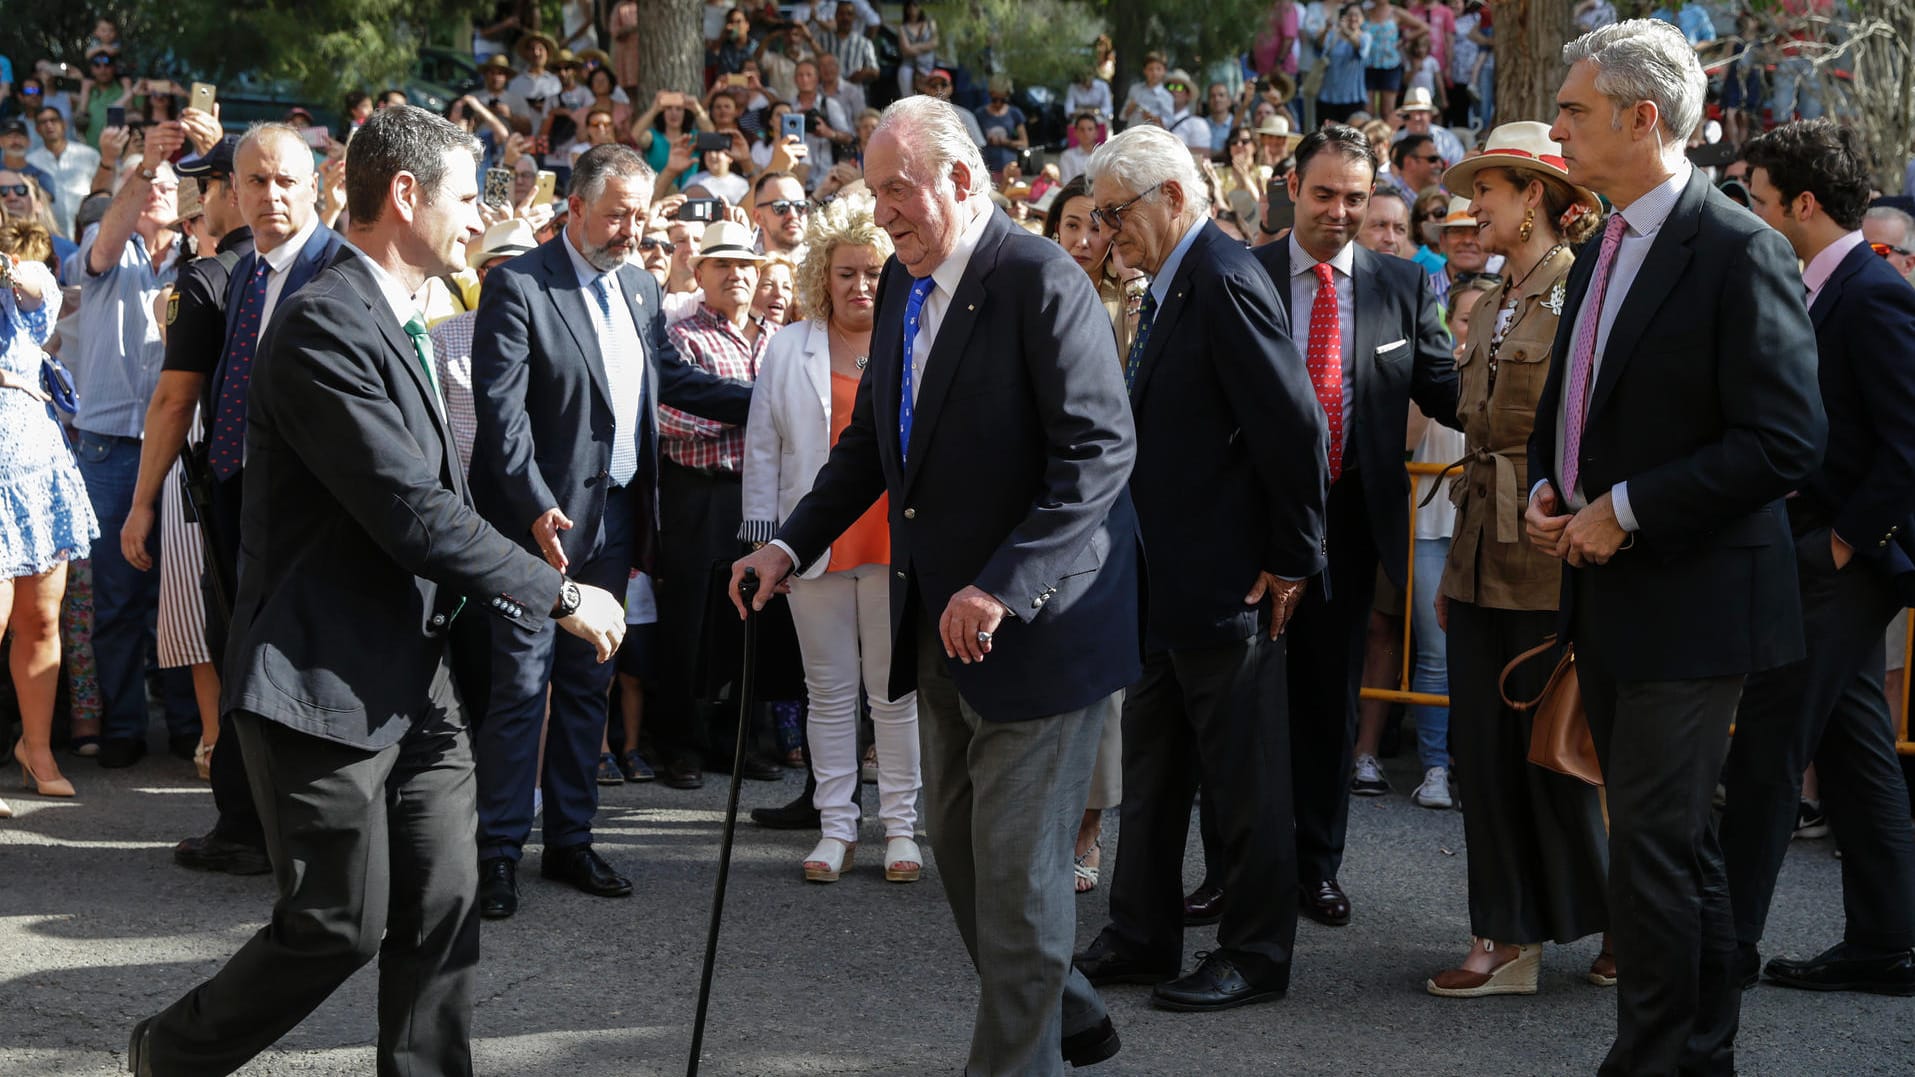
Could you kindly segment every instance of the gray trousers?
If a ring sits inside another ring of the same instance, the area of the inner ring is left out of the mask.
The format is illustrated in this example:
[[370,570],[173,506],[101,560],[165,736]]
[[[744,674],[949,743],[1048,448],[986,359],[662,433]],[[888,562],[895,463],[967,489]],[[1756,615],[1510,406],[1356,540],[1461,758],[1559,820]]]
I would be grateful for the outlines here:
[[443,664],[433,687],[434,707],[398,745],[372,753],[307,735],[245,711],[235,712],[233,722],[261,818],[278,892],[270,921],[217,973],[156,1017],[150,1027],[150,1056],[161,1077],[215,1077],[231,1073],[290,1031],[366,962],[379,959],[377,1073],[382,1077],[463,1077],[472,1073],[469,1041],[474,973],[479,953],[475,782],[470,737],[452,693],[449,671]]
[[1076,899],[1072,882],[1073,845],[1087,800],[1090,776],[1104,723],[1117,720],[1117,695],[1075,712],[1021,722],[988,722],[959,695],[933,624],[919,624],[918,699],[926,826],[954,920],[979,976],[981,991],[966,1074],[970,1077],[1045,1077],[1064,1073],[1061,1037],[1095,1026],[1107,1016],[1100,995],[1071,964],[1076,931]]

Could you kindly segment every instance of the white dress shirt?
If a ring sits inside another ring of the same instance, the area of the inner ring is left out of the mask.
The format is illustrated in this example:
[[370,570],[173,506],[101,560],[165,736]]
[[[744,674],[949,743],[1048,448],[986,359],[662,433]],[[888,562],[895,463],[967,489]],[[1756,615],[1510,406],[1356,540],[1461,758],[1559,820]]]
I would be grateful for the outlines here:
[[[1599,317],[1588,384],[1591,395],[1599,377],[1608,339],[1616,318],[1656,238],[1689,181],[1693,168],[1686,159],[1680,159],[1674,175],[1618,211],[1627,224],[1614,257]],[[1619,526],[1630,533],[1639,529],[1628,499],[1626,480],[1611,487],[1612,507]],[[1560,475],[1570,404],[1568,397],[1569,376],[1564,377],[1554,446]],[[1573,512],[1588,504],[1579,485],[1567,493],[1564,507]],[[1576,327],[1568,338],[1574,343],[1589,312],[1587,303],[1578,310]],[[1563,358],[1573,362],[1573,354]]]
[[269,322],[284,289],[289,270],[320,225],[315,212],[294,236],[260,256],[268,266],[267,282],[258,325],[262,333]]
[[[564,233],[564,245],[585,296],[602,358],[614,419],[613,444],[623,439],[636,439],[639,426],[645,356],[643,343],[630,309],[620,292],[616,272],[604,272],[593,265],[574,247],[569,230]],[[610,337],[599,321],[600,297],[594,292],[602,294],[610,311]],[[628,485],[634,476],[613,475],[612,480],[620,486]]]
[[920,311],[917,333],[912,346],[913,369],[912,398],[915,405],[922,384],[925,365],[933,348],[936,335],[950,307],[955,289],[961,281],[994,211],[990,202],[980,195],[967,200],[966,205],[975,202],[978,206],[971,221],[965,228],[952,252],[932,272],[933,287],[926,296]]
[[[1336,289],[1342,372],[1342,426],[1347,441],[1355,395],[1353,380],[1355,310],[1353,281],[1354,243],[1347,244],[1328,260]],[[1315,270],[1318,260],[1301,248],[1294,231],[1289,239],[1291,316],[1291,336],[1301,356],[1307,360],[1311,313],[1319,287]]]
[[[353,248],[370,269],[403,337],[410,337],[404,330],[405,325],[414,318],[423,319],[420,302],[417,296],[407,292],[401,283],[363,251]],[[432,395],[433,403],[444,416],[444,402],[436,391]]]

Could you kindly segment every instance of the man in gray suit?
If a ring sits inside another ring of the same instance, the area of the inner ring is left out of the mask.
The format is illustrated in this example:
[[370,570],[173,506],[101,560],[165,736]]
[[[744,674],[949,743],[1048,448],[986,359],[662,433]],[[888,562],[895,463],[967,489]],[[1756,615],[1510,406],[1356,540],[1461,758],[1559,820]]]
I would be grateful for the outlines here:
[[365,963],[379,957],[378,1072],[469,1076],[472,990],[478,953],[476,816],[471,738],[454,684],[448,640],[453,618],[490,615],[529,625],[550,618],[609,658],[623,634],[623,610],[611,593],[575,583],[489,526],[472,509],[445,416],[417,295],[427,279],[465,265],[464,247],[479,238],[475,141],[441,118],[402,105],[377,112],[357,133],[346,164],[351,246],[281,307],[264,333],[250,390],[240,568],[222,702],[242,750],[279,890],[270,921],[212,978],[133,1030],[128,1060],[135,1075],[210,1077],[231,1073],[287,1033]]
[[891,695],[918,691],[927,823],[949,903],[982,983],[967,1072],[974,1077],[1044,1077],[1111,1057],[1120,1045],[1097,992],[1070,964],[1076,924],[1070,865],[1103,722],[1117,720],[1116,692],[1140,673],[1136,523],[1125,488],[1134,455],[1134,431],[1108,317],[1088,279],[1057,245],[1027,234],[991,208],[984,165],[953,107],[934,98],[913,96],[888,108],[866,150],[865,177],[897,250],[881,281],[868,368],[850,422],[813,487],[769,545],[734,566],[733,595],[745,568],[755,568],[764,584],[757,606],[888,491],[893,574]]

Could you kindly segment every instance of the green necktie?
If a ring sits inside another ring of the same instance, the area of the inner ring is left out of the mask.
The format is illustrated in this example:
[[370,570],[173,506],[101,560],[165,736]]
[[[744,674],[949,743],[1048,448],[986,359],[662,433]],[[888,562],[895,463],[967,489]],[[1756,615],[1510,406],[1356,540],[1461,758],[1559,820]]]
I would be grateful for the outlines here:
[[412,342],[416,356],[428,383],[432,387],[436,403],[443,403],[436,375],[432,346],[422,315],[416,314],[404,325],[404,330]]

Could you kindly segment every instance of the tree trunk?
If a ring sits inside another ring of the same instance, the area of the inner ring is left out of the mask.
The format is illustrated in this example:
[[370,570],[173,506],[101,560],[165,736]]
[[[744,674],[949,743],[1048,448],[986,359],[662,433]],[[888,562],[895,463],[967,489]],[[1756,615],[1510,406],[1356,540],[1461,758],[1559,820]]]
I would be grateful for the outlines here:
[[1567,70],[1560,57],[1566,37],[1574,37],[1571,0],[1491,0],[1496,48],[1495,121],[1499,123],[1526,120],[1552,122],[1556,114],[1555,97]]
[[1115,53],[1116,68],[1111,85],[1114,102],[1114,112],[1121,114],[1129,84],[1141,77],[1143,57],[1150,48],[1148,41],[1151,21],[1149,5],[1135,1],[1116,0],[1108,5],[1112,42]]
[[666,90],[689,93],[702,98],[704,65],[701,0],[638,0],[639,16],[638,53],[639,65],[637,102],[650,102],[657,91]]

